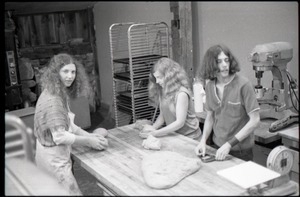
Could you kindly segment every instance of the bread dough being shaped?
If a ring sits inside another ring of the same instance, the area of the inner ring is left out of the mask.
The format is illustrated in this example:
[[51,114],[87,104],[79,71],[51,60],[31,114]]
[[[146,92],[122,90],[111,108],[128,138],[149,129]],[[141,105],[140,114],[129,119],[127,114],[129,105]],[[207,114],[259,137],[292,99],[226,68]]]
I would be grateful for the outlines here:
[[181,155],[181,154],[169,151],[160,151],[154,153],[150,155],[145,156],[142,161],[142,166],[141,166],[143,177],[147,185],[152,188],[159,189],[165,189],[170,188],[177,184],[183,179],[188,176],[196,172],[200,169],[201,165],[201,161],[197,159],[189,158]]
[[160,150],[161,146],[161,141],[157,138],[151,135],[150,135],[146,138],[148,139],[143,140],[142,146],[146,149],[155,150]]
[[150,120],[144,119],[140,119],[136,121],[134,127],[134,128],[139,130],[139,132],[143,132],[142,131],[144,127],[144,125],[152,125],[152,122]]

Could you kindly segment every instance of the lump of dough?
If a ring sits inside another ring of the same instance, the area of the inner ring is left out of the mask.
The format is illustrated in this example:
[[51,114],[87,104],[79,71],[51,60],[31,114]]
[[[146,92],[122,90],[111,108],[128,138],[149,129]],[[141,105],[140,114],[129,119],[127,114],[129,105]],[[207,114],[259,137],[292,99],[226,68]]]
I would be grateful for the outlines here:
[[108,135],[108,131],[106,129],[102,128],[98,128],[94,130],[93,133],[103,135],[101,136],[106,137]]
[[143,140],[142,146],[146,149],[155,150],[160,150],[161,146],[161,141],[157,138],[151,135],[150,135],[146,138],[148,139]]
[[141,120],[137,120],[135,123],[134,128],[139,130],[141,132],[143,129],[144,125],[148,124],[146,125],[152,125],[152,122],[150,120],[144,119],[139,119]]

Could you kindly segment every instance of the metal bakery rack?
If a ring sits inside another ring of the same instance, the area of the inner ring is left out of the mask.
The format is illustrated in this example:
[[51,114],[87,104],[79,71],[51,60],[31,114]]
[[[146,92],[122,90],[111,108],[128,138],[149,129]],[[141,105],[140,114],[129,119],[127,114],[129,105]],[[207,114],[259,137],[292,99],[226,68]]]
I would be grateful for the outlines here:
[[150,70],[156,61],[162,57],[169,57],[169,30],[167,24],[163,22],[151,23],[116,23],[111,25],[109,30],[110,42],[111,62],[113,82],[113,93],[116,127],[125,125],[136,122],[139,119],[144,119],[153,120],[157,117],[156,108],[149,103],[148,90],[148,83]]

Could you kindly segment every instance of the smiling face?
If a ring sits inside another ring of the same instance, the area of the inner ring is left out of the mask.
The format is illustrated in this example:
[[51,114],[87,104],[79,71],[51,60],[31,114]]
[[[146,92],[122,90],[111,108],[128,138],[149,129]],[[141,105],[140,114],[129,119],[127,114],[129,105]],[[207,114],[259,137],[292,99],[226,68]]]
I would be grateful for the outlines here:
[[220,78],[221,78],[225,79],[229,77],[229,72],[230,66],[229,57],[226,55],[225,55],[223,51],[218,55],[217,61],[218,65],[218,67],[220,72],[217,73],[217,77]]
[[73,63],[65,65],[61,68],[59,73],[60,77],[61,80],[66,87],[70,87],[74,81],[74,80],[76,76],[76,67]]

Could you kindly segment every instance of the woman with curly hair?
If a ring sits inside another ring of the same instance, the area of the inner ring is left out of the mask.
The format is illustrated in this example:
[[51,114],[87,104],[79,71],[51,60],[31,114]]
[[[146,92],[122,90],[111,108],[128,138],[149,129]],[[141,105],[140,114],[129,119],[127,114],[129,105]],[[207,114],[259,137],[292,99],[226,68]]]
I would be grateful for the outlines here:
[[153,125],[145,125],[143,130],[140,134],[141,137],[145,138],[149,135],[156,137],[158,137],[171,134],[175,132],[200,141],[201,131],[199,127],[199,122],[195,114],[193,105],[191,87],[188,76],[183,67],[171,59],[167,58],[162,58],[157,61],[150,73],[149,82],[149,98],[153,100],[160,109],[160,113]]
[[254,144],[254,131],[260,120],[259,113],[259,106],[255,94],[253,86],[248,79],[237,74],[240,69],[239,65],[236,59],[229,49],[223,45],[214,45],[208,49],[204,56],[203,63],[199,71],[199,79],[208,80],[208,82],[205,87],[206,97],[206,102],[205,107],[207,114],[204,125],[202,138],[195,151],[198,156],[200,154],[205,155],[206,147],[206,141],[213,130],[212,140],[213,144],[211,146],[217,149],[216,155],[215,156],[216,160],[224,160],[229,153],[234,156],[247,161],[253,159],[253,153],[252,148]]
[[42,92],[38,99],[36,106],[34,120],[34,134],[36,138],[36,155],[35,157],[37,166],[45,170],[54,175],[63,186],[69,191],[70,195],[82,195],[77,183],[72,173],[71,145],[80,146],[86,146],[98,150],[104,150],[107,146],[107,139],[103,136],[99,134],[91,134],[74,124],[75,114],[70,111],[69,104],[70,99],[73,99],[80,96],[87,96],[89,93],[89,88],[88,79],[82,65],[71,56],[65,53],[61,53],[52,57],[46,70],[43,74],[41,80]]

